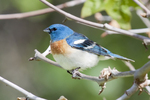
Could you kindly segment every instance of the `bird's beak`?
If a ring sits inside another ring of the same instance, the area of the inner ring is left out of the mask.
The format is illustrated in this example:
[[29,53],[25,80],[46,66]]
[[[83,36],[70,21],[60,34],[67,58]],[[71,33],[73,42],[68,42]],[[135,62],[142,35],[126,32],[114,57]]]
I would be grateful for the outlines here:
[[49,28],[47,28],[42,31],[47,32],[49,33],[50,32]]

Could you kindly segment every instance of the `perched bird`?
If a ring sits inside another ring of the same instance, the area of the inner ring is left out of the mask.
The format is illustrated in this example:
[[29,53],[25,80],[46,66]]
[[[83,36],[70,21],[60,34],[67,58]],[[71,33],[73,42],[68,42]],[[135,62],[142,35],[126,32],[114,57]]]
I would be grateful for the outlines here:
[[51,51],[53,56],[57,63],[61,65],[64,69],[69,70],[75,69],[79,67],[83,70],[87,68],[90,68],[96,65],[99,61],[99,60],[103,60],[111,58],[113,59],[115,58],[120,59],[126,61],[130,61],[134,62],[134,60],[129,59],[113,53],[101,46],[97,44],[97,43],[90,40],[85,36],[76,32],[73,31],[73,30],[66,26],[61,24],[53,24],[44,30],[44,32],[48,32],[50,36],[51,40],[50,47],[51,45]]

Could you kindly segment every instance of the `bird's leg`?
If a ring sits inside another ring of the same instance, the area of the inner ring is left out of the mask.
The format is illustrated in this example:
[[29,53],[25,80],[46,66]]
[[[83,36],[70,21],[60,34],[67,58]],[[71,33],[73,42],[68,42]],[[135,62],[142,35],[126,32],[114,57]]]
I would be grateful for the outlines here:
[[72,69],[77,71],[82,68],[80,67],[76,67],[78,68]]
[[76,77],[77,76],[81,77],[80,76],[78,73],[75,73],[82,67],[78,67],[76,68],[71,70],[67,70],[68,73],[72,75],[72,79],[81,79]]
[[67,74],[68,72],[71,76],[72,74],[72,70],[67,70]]
[[72,75],[74,71],[78,71],[81,67],[77,67],[77,68],[71,70],[67,70],[68,73]]

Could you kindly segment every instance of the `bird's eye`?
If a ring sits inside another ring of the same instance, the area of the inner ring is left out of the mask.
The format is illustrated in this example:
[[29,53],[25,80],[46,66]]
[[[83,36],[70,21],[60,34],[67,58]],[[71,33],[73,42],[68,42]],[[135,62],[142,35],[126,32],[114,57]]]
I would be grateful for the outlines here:
[[55,31],[58,29],[54,28],[52,29]]

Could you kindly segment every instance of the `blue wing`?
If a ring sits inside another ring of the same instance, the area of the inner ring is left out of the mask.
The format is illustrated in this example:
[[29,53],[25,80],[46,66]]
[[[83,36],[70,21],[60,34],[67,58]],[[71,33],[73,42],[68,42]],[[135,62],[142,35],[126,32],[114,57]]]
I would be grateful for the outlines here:
[[[70,36],[67,38],[66,39],[67,42],[71,47],[85,51],[96,54],[97,55],[109,56],[112,57],[108,54],[111,53],[110,51],[106,49],[101,46],[90,40],[85,36],[81,34],[75,32],[75,33]],[[79,41],[81,42],[76,42]]]
[[110,51],[101,46],[90,40],[85,36],[81,34],[75,32],[75,33],[70,36],[67,38],[66,39],[67,43],[72,47],[78,49],[92,53],[93,53],[99,56],[101,55],[106,56],[113,58],[122,59],[120,60],[130,61],[134,62],[134,60],[126,58],[116,54],[111,53]]

